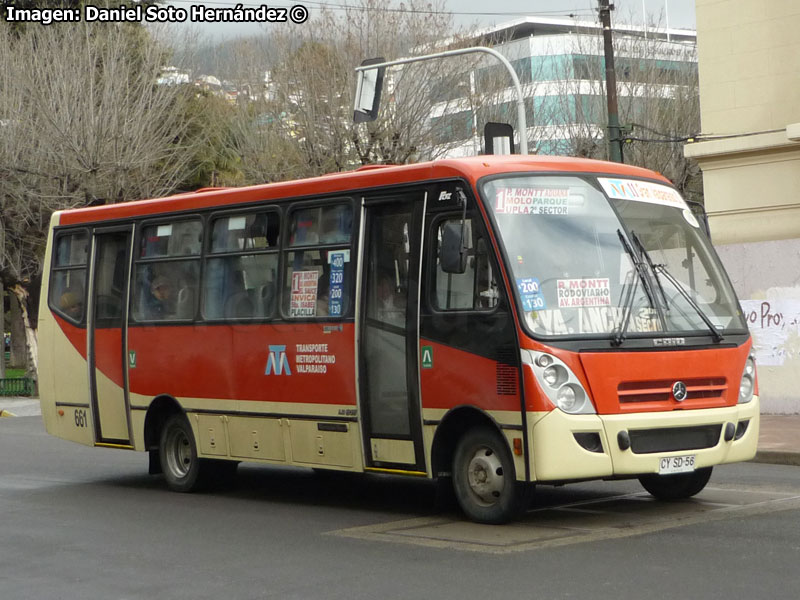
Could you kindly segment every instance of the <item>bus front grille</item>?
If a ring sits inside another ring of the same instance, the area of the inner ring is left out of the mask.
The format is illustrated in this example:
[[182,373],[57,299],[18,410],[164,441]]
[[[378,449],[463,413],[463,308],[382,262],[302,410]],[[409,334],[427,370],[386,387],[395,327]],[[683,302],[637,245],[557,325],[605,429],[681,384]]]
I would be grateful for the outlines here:
[[[649,402],[667,402],[674,401],[672,394],[672,388],[677,379],[673,380],[637,381],[620,382],[617,389],[619,404],[625,404]],[[723,399],[728,388],[726,378],[696,378],[681,380],[686,384],[687,393],[685,401],[698,400],[708,400]]]
[[631,452],[637,454],[645,454],[697,450],[713,447],[719,442],[722,428],[721,424],[699,426],[638,430],[629,430]]

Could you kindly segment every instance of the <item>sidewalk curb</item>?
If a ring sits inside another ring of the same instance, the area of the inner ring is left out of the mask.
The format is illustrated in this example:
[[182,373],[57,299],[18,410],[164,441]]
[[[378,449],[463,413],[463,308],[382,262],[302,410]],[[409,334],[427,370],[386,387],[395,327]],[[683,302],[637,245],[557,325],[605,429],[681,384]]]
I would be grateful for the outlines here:
[[800,466],[800,453],[796,452],[765,450],[759,450],[752,462],[767,464],[777,464],[795,466]]

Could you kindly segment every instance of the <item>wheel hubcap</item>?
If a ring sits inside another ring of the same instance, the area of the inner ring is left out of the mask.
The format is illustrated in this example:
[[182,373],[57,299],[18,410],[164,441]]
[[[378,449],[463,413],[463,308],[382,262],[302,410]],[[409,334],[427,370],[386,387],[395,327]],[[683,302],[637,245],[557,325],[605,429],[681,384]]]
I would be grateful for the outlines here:
[[476,452],[470,461],[467,475],[470,488],[480,501],[486,504],[495,504],[499,499],[504,486],[504,476],[502,464],[499,458],[492,449],[483,447]]
[[190,442],[188,438],[184,432],[180,430],[173,430],[168,437],[167,462],[170,469],[175,476],[179,478],[185,477],[190,470],[192,461],[192,454]]

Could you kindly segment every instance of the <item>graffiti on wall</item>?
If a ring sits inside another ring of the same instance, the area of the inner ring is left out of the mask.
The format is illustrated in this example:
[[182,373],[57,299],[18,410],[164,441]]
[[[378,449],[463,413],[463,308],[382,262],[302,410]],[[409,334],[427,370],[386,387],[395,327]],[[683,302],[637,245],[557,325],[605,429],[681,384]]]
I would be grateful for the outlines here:
[[800,300],[794,299],[774,299],[741,300],[742,309],[753,337],[753,344],[757,364],[765,366],[782,366],[788,360],[800,357]]

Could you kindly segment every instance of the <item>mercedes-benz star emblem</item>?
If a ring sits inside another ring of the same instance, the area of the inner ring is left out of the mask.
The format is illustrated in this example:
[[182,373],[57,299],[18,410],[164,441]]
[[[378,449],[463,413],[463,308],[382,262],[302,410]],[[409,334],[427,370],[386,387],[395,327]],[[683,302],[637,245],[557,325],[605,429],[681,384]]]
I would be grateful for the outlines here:
[[676,401],[681,402],[686,399],[687,395],[687,389],[685,383],[678,381],[673,384],[672,389],[672,394]]

